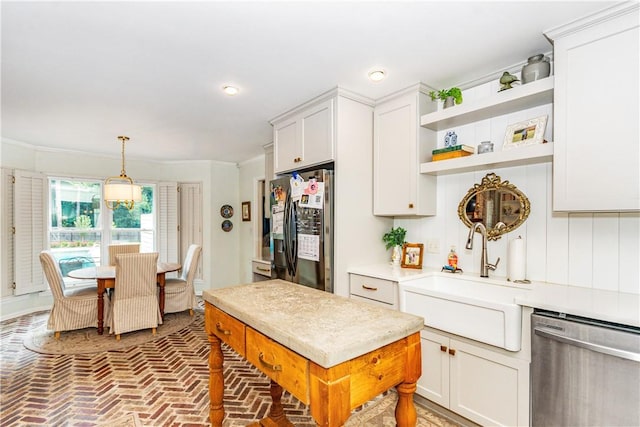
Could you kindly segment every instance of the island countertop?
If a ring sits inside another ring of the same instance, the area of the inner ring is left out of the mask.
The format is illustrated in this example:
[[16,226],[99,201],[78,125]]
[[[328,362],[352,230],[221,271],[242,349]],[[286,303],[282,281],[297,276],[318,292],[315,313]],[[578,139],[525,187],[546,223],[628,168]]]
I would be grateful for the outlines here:
[[323,367],[328,368],[401,339],[419,331],[423,328],[424,322],[422,317],[371,305],[282,280],[272,280],[218,289],[206,290],[202,294],[204,300],[256,330]]

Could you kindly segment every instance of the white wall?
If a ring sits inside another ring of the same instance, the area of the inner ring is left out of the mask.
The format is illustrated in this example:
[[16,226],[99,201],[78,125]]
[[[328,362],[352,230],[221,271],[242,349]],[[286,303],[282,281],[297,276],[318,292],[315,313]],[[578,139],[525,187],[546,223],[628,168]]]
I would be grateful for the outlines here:
[[[238,227],[241,221],[240,206],[238,190],[239,172],[237,165],[228,165],[223,167],[219,164],[211,169],[211,203],[210,207],[211,217],[211,237],[212,243],[211,247],[210,262],[212,267],[209,288],[219,288],[240,283],[239,274],[239,239],[240,231]],[[227,203],[234,208],[234,215],[230,219],[235,227],[229,232],[222,231],[221,225],[224,220],[220,213],[220,208]]]
[[251,201],[251,222],[244,222],[241,220],[240,203],[238,207],[239,254],[239,278],[241,283],[247,283],[252,282],[252,277],[251,260],[259,255],[256,251],[256,241],[261,237],[257,235],[261,218],[258,217],[258,204],[262,200],[258,200],[257,185],[259,180],[265,179],[265,156],[262,155],[239,164],[239,192],[240,202]]
[[424,265],[436,268],[446,264],[446,258],[451,245],[456,246],[460,267],[466,272],[480,273],[480,236],[476,235],[473,250],[465,250],[468,229],[457,216],[457,206],[473,184],[478,183],[486,173],[493,172],[517,186],[531,201],[531,213],[526,222],[511,233],[496,241],[488,242],[489,261],[494,262],[498,256],[502,259],[496,272],[490,272],[490,276],[506,277],[508,241],[519,236],[525,240],[527,260],[527,279],[640,294],[640,271],[638,260],[640,256],[640,213],[552,213],[552,164],[547,164],[486,170],[477,172],[438,177],[438,211],[435,217],[416,219],[396,219],[395,225],[407,228],[407,241],[427,243],[429,239],[438,239],[440,246],[440,254],[425,253]]
[[[239,231],[236,226],[241,222],[238,195],[239,174],[237,164],[211,161],[159,162],[146,161],[127,157],[126,173],[137,181],[155,182],[160,181],[203,182],[203,283],[200,288],[216,288],[239,282],[238,254],[239,250]],[[121,160],[119,156],[111,158],[83,153],[44,149],[12,141],[2,140],[0,148],[2,153],[0,166],[10,168],[40,172],[50,175],[105,179],[105,177],[118,174],[121,167]],[[8,297],[2,298],[0,318],[7,317],[9,309],[16,314],[41,309],[50,309],[51,299],[45,295],[36,294],[19,297]],[[229,234],[221,230],[220,207],[225,204],[231,204],[237,212],[232,219],[235,227]],[[5,230],[0,230],[0,239],[3,238]],[[203,289],[195,289],[198,293]]]

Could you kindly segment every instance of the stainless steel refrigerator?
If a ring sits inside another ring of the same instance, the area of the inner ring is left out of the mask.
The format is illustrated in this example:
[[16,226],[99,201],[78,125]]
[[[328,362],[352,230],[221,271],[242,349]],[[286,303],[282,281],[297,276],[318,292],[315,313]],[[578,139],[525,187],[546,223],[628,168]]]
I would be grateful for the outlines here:
[[333,169],[318,169],[285,176],[271,181],[270,189],[271,223],[271,246],[272,278],[281,279],[333,293]]

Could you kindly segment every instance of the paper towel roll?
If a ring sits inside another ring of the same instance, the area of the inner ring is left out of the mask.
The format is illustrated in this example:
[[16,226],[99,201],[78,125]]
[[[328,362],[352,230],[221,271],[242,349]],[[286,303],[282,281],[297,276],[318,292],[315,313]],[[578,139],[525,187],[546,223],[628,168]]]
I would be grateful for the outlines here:
[[520,237],[509,241],[507,264],[507,277],[509,281],[525,280],[526,276],[526,261],[524,240]]

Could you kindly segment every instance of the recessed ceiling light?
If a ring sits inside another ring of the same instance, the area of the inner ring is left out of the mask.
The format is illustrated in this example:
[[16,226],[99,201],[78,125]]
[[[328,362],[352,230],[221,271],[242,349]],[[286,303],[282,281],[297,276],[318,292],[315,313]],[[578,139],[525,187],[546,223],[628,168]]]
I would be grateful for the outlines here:
[[239,89],[236,87],[228,85],[224,86],[223,85],[223,89],[224,93],[230,96],[237,95],[235,94],[239,93]]
[[374,82],[378,82],[382,80],[386,77],[386,73],[384,70],[380,69],[378,70],[374,70],[368,73],[368,76],[370,80]]

